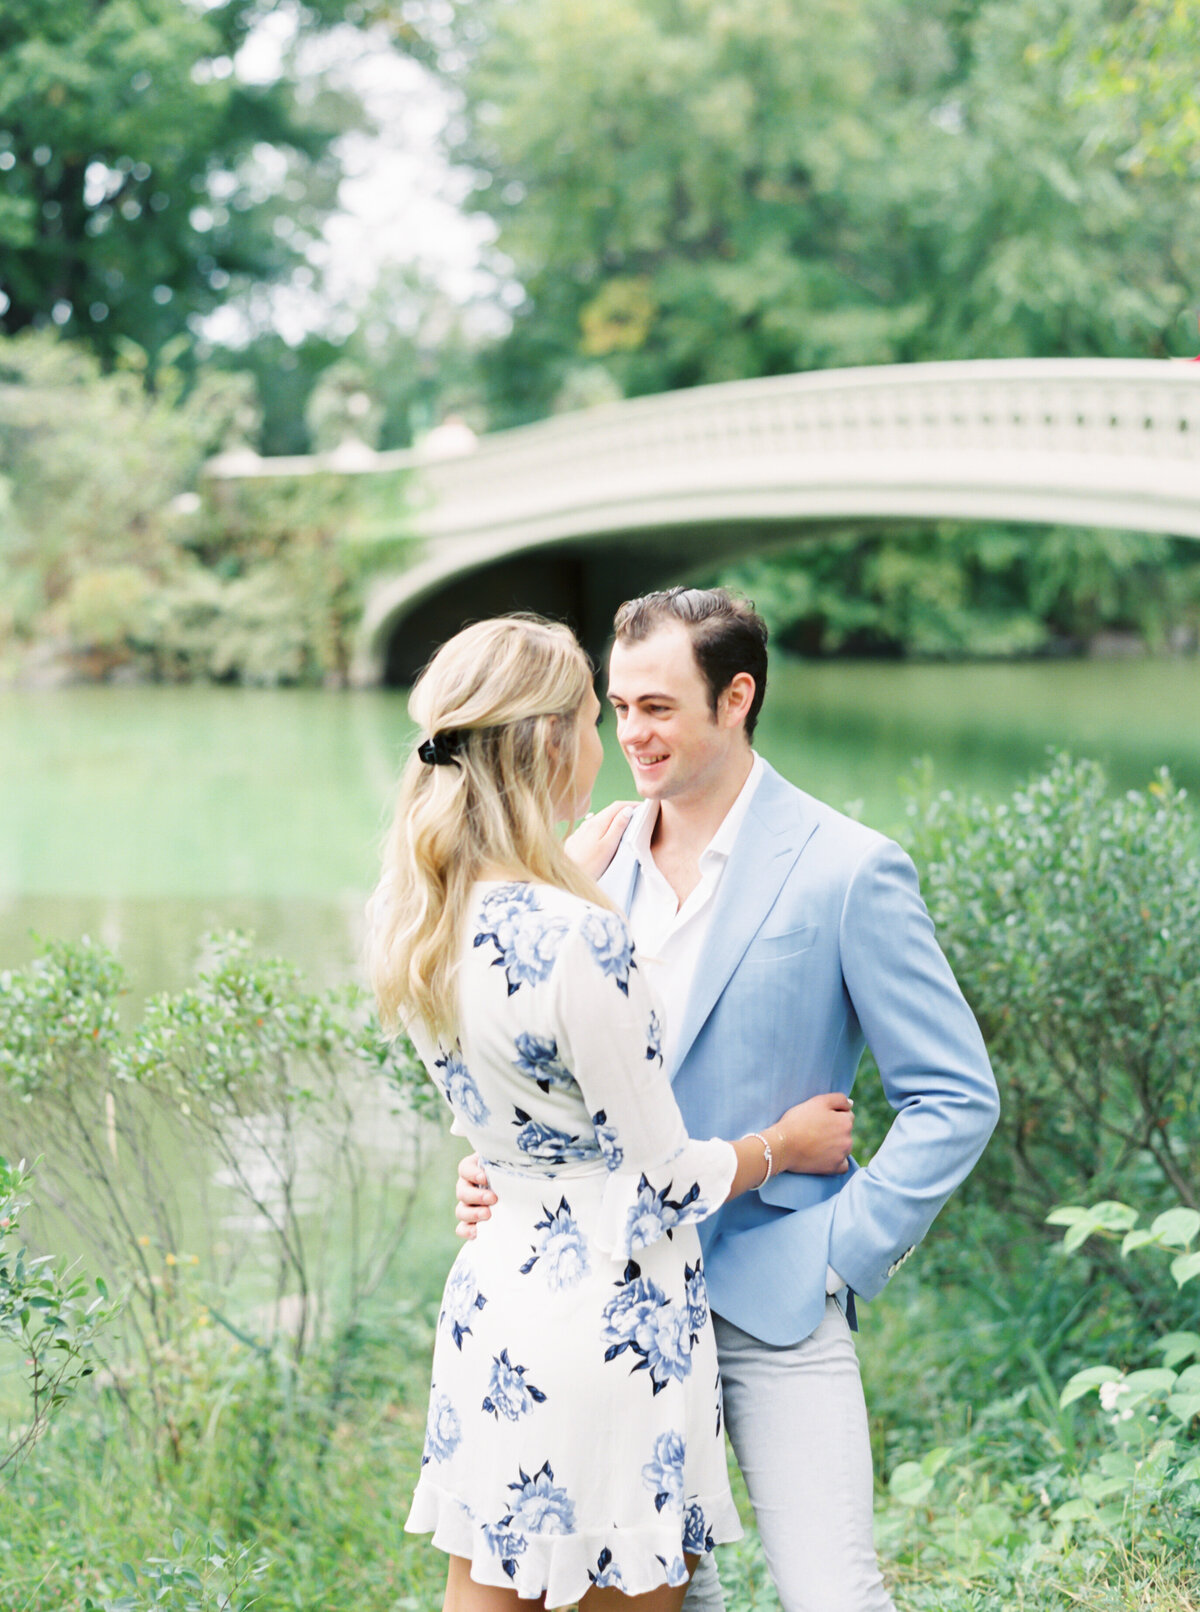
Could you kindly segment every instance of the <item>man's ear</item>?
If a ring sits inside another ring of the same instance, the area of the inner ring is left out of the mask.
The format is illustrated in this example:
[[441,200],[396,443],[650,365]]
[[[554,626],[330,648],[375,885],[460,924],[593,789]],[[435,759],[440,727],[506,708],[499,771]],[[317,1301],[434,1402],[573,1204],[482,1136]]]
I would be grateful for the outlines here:
[[718,709],[722,725],[730,727],[743,725],[749,713],[756,691],[756,684],[752,675],[746,672],[739,672],[734,675],[720,697]]

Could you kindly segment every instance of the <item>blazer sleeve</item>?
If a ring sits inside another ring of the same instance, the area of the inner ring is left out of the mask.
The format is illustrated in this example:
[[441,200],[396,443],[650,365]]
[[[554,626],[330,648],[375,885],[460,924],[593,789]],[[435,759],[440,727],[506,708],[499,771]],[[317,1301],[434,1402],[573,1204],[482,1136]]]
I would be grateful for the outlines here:
[[881,841],[866,853],[847,889],[839,928],[843,980],[896,1116],[881,1147],[867,1165],[853,1174],[836,1198],[827,1260],[855,1292],[868,1299],[878,1292],[927,1231],[939,1210],[979,1157],[999,1117],[998,1092],[979,1028],[939,947],[911,860],[893,841]]

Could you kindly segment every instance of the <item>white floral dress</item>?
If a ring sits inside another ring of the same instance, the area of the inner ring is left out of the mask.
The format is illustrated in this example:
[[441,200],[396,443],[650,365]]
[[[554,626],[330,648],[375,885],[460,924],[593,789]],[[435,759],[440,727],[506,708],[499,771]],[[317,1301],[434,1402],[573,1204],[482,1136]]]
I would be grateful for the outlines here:
[[406,1530],[432,1534],[435,1546],[471,1561],[471,1577],[559,1607],[571,1604],[595,1583],[635,1594],[686,1580],[684,1553],[701,1554],[742,1533],[727,1484],[716,1356],[695,1225],[724,1201],[737,1161],[728,1142],[689,1140],[662,1065],[660,1018],[621,917],[550,886],[482,881],[475,889],[460,979],[460,1041],[451,1047],[415,1032],[417,1049],[455,1111],[456,1127],[484,1158],[499,1203],[451,1268],[439,1316],[424,1455]]

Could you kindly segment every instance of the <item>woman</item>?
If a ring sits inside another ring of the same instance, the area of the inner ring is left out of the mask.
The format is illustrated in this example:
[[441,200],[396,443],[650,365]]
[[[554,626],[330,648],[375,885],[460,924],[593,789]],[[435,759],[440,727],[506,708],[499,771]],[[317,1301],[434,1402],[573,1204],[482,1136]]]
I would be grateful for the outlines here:
[[741,1533],[726,1477],[719,1382],[695,1222],[776,1171],[844,1169],[844,1147],[821,1100],[792,1109],[767,1133],[730,1142],[689,1140],[661,1063],[662,1025],[622,918],[556,839],[554,824],[583,815],[601,761],[597,702],[586,657],[566,627],[517,616],[470,626],[440,649],[413,692],[411,712],[427,736],[407,763],[372,919],[371,970],[385,1026],[404,1024],[499,1194],[491,1219],[453,1264],[439,1318],[424,1458],[407,1526],[449,1553],[447,1612],[516,1612],[518,1603],[677,1612],[698,1555]]

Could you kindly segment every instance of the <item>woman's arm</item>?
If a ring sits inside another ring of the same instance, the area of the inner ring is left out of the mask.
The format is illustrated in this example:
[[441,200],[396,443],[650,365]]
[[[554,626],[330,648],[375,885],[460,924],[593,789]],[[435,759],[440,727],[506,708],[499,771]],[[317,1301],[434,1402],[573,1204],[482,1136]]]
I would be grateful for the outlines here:
[[[768,1177],[768,1162],[764,1138],[771,1150],[769,1176],[781,1173],[846,1174],[852,1146],[853,1100],[841,1093],[822,1094],[793,1107],[761,1134],[752,1134],[731,1142],[738,1162],[725,1202],[763,1184]],[[456,1189],[456,1234],[465,1239],[475,1238],[477,1225],[489,1218],[496,1196],[489,1187],[483,1166],[477,1154],[471,1154],[459,1162]]]
[[782,1173],[843,1174],[849,1171],[848,1159],[852,1148],[853,1100],[841,1093],[820,1094],[788,1110],[775,1124],[732,1142],[739,1163],[728,1196],[729,1200],[764,1184],[769,1177]]

